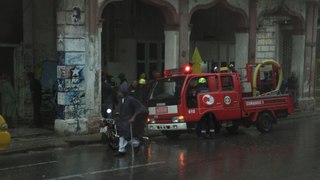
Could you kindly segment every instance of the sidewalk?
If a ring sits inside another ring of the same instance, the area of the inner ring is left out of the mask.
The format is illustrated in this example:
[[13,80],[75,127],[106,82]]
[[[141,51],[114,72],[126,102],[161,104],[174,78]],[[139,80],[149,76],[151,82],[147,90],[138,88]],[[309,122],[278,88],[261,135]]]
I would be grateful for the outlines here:
[[[11,146],[6,150],[0,152],[0,156],[5,155],[17,153],[26,153],[32,151],[39,151],[48,149],[53,148],[62,148],[73,147],[73,146],[89,144],[100,143],[100,133],[95,134],[85,135],[63,136],[59,136],[54,133],[54,131],[45,129],[29,128],[25,125],[21,125],[14,129],[9,130],[12,136]],[[306,112],[297,111],[285,119],[280,120],[291,120],[303,118],[306,120],[310,117],[318,116],[320,121],[320,111]],[[145,134],[150,137],[157,136],[161,135],[161,133],[154,131],[150,131]]]

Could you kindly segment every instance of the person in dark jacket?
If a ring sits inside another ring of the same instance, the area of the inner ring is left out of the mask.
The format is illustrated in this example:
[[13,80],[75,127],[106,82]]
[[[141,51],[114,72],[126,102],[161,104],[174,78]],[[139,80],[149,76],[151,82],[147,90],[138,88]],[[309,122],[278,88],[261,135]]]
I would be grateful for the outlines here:
[[118,76],[119,80],[120,80],[119,89],[123,87],[123,88],[127,88],[128,90],[129,87],[128,82],[124,73],[120,73]]
[[35,79],[34,73],[30,72],[27,73],[27,78],[29,81],[32,102],[33,104],[33,120],[34,121],[30,122],[29,127],[42,127],[41,117],[41,113],[40,108],[41,108],[42,90],[41,84],[39,80]]
[[137,99],[138,97],[137,91],[138,83],[137,81],[133,81],[130,85],[128,89],[129,93],[129,95]]
[[[147,109],[136,99],[128,95],[129,94],[128,89],[123,86],[120,86],[118,91],[118,95],[119,95],[121,99],[119,103],[120,103],[120,110],[119,119],[116,123],[119,136],[120,136],[119,141],[119,147],[118,152],[114,155],[116,156],[120,156],[125,155],[126,149],[125,149],[130,140],[132,144],[136,149],[139,148],[140,143],[139,139],[143,136],[143,132],[146,118],[147,114]],[[132,126],[134,137],[135,138],[131,139],[130,125],[131,125],[132,122]]]
[[287,80],[287,84],[288,92],[292,97],[295,107],[297,106],[297,96],[298,84],[298,80],[296,76],[295,72],[292,72],[290,77]]

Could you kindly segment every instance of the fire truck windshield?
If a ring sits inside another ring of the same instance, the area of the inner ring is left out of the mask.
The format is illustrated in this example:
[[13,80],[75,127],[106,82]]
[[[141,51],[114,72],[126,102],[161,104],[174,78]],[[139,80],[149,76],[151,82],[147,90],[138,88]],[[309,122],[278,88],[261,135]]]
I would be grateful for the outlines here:
[[171,77],[169,78],[159,79],[156,83],[152,91],[150,96],[149,103],[150,106],[154,106],[158,103],[164,103],[167,105],[175,105],[180,104],[180,101],[181,91],[185,78],[186,77]]

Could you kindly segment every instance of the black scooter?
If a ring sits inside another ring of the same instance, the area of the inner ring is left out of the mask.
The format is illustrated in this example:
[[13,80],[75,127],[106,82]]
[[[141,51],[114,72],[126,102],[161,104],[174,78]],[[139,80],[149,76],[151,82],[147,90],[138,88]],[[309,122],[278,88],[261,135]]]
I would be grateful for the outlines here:
[[101,121],[100,126],[101,140],[103,144],[107,144],[112,150],[118,150],[119,146],[119,136],[117,132],[117,127],[115,123],[117,118],[119,117],[119,114],[114,114],[114,116],[112,116],[112,111],[111,109],[107,109],[107,118],[102,118]]

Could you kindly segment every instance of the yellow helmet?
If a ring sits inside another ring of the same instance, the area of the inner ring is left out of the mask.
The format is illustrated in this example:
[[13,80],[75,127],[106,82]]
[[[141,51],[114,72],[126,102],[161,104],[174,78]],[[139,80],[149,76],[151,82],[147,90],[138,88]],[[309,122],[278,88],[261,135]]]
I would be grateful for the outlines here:
[[198,83],[200,84],[204,84],[207,83],[206,79],[203,77],[202,77],[198,79]]
[[146,80],[142,78],[140,80],[139,78],[138,84],[145,85],[146,84]]

